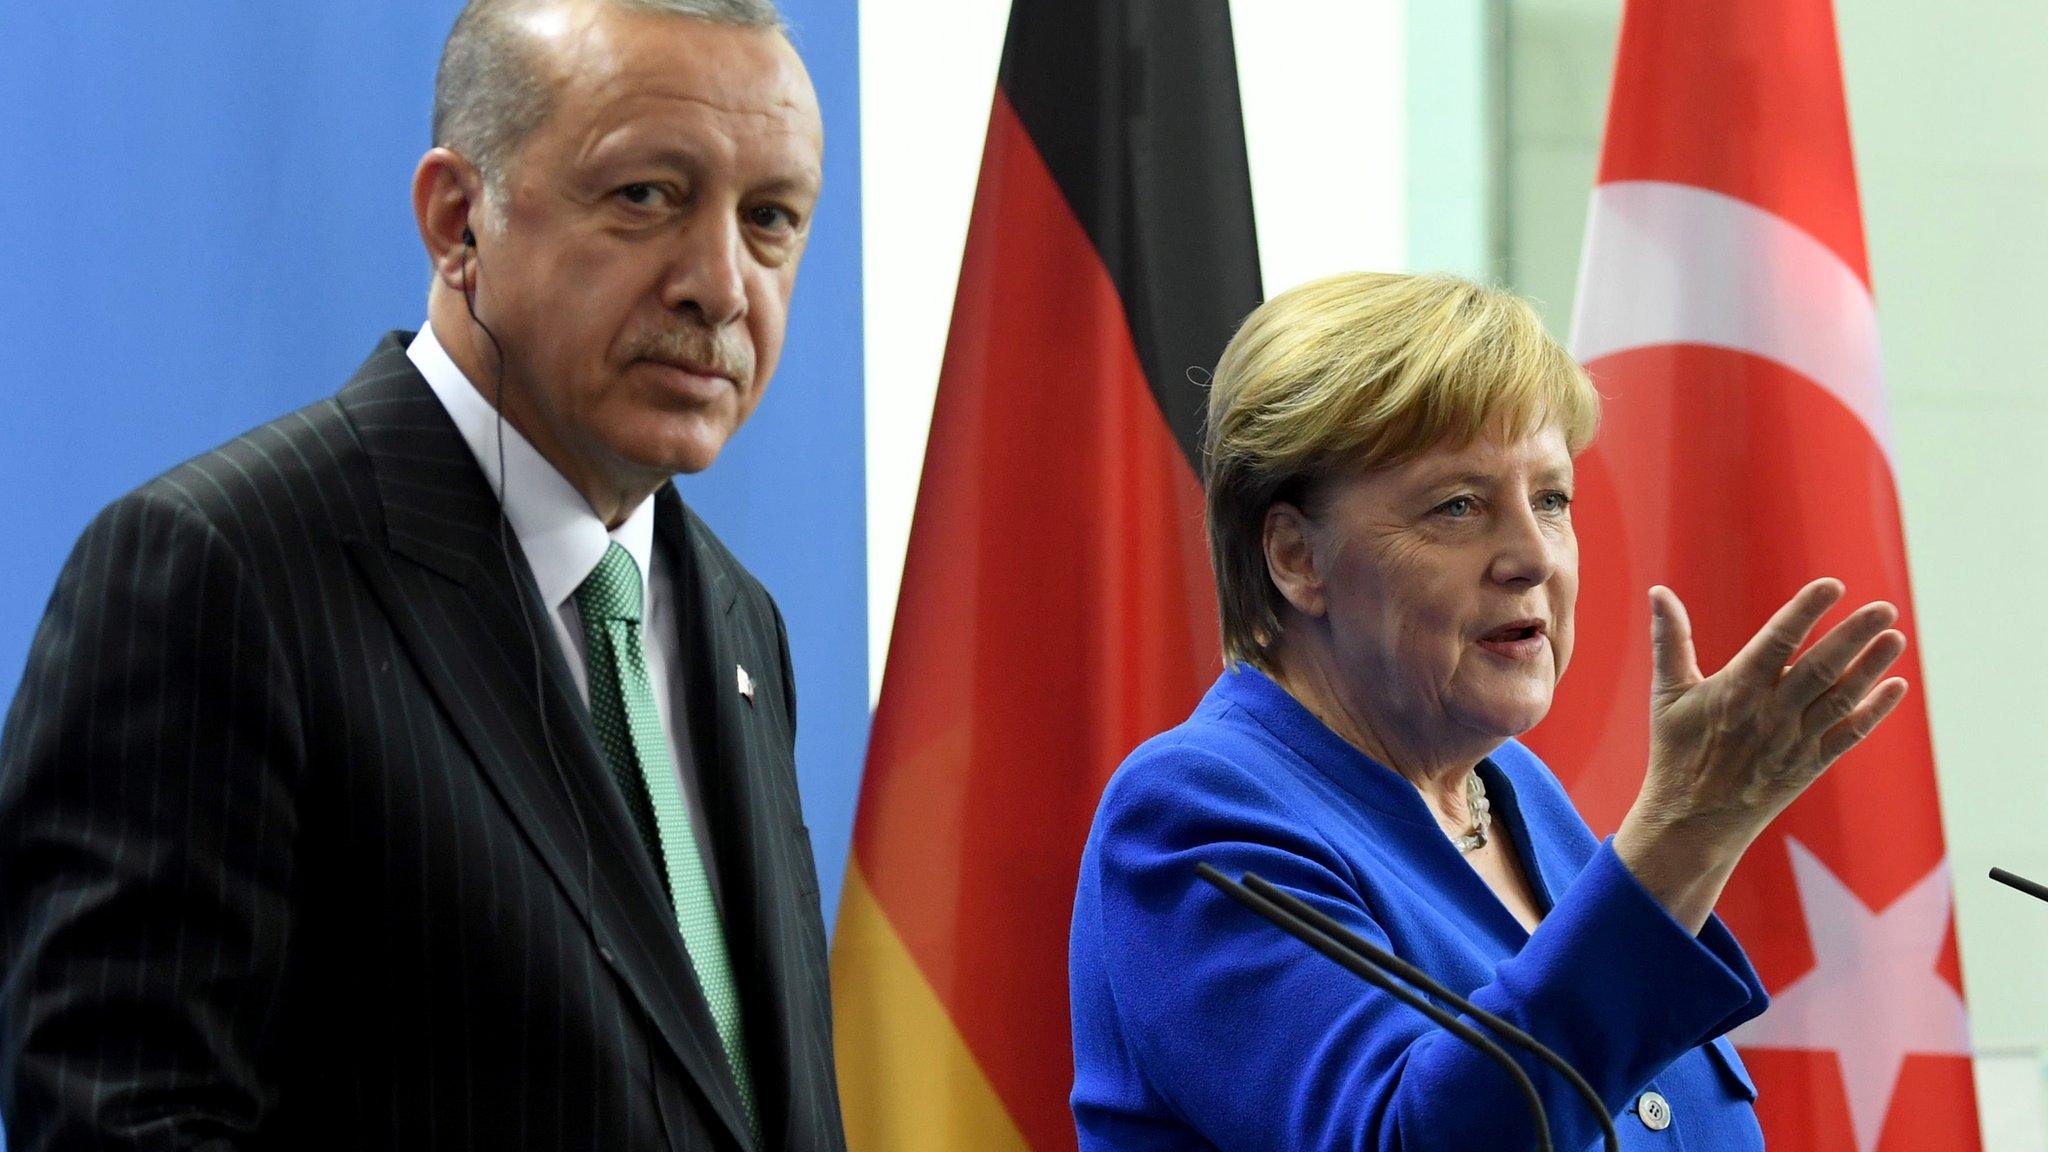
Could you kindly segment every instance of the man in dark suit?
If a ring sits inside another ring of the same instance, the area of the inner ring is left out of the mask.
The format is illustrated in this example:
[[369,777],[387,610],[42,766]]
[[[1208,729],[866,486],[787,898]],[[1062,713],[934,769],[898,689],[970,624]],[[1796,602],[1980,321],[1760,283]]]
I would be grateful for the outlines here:
[[821,126],[811,85],[766,0],[473,0],[450,35],[436,87],[435,143],[416,170],[412,201],[434,274],[424,329],[387,336],[341,392],[185,464],[112,505],[88,528],[60,578],[0,744],[0,1111],[16,1152],[66,1148],[841,1149],[822,923],[793,769],[794,691],[783,624],[772,599],[679,499],[669,477],[706,468],[756,405],[774,366],[820,180]]

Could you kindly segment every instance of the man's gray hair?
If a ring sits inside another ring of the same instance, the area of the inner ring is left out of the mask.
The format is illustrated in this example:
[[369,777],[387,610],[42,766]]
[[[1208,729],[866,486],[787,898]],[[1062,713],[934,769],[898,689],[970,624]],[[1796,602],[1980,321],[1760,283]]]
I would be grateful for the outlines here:
[[[453,149],[475,164],[494,188],[503,180],[508,163],[528,135],[544,122],[552,110],[554,87],[535,54],[532,38],[517,25],[521,17],[566,0],[469,0],[456,20],[444,47],[436,77],[432,127],[433,144]],[[787,32],[773,0],[597,0],[606,6],[630,11],[689,18],[717,24]]]

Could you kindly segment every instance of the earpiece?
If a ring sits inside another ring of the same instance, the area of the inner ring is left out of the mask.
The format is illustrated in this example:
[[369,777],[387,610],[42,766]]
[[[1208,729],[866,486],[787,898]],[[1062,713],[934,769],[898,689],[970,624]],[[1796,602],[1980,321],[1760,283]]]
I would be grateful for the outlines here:
[[[519,595],[519,613],[534,659],[535,710],[540,720],[542,739],[558,782],[572,807],[584,853],[584,914],[591,924],[597,922],[588,904],[595,887],[594,849],[582,809],[556,748],[548,718],[541,634],[534,621],[527,596]],[[497,538],[500,554],[516,584],[520,567],[513,559],[511,522],[505,508],[510,479],[506,464],[504,428],[505,365],[503,347],[489,326],[478,317],[470,261],[463,261],[463,297],[469,317],[489,342],[493,353],[495,429],[499,509]],[[476,237],[467,225],[462,232],[463,245],[476,252]]]

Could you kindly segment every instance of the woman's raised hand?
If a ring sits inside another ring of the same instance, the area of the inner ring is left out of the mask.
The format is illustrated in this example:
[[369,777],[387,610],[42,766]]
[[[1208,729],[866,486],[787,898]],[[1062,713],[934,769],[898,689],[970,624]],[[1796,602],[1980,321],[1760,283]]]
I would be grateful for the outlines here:
[[1801,588],[1720,671],[1705,677],[1697,665],[1687,611],[1674,593],[1663,587],[1652,588],[1651,755],[1646,781],[1615,839],[1616,851],[1648,890],[1689,930],[1698,932],[1740,856],[1770,822],[1838,758],[1870,734],[1907,694],[1906,680],[1883,676],[1907,646],[1892,604],[1864,604],[1794,660],[1815,625],[1845,594],[1840,580],[1822,579]]

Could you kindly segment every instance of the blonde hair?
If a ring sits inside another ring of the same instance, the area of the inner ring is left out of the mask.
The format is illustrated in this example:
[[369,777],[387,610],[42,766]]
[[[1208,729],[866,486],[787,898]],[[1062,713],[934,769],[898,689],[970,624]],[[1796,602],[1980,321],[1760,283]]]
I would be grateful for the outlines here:
[[1508,292],[1447,275],[1348,273],[1309,282],[1270,299],[1248,317],[1225,349],[1215,371],[1208,403],[1204,468],[1208,530],[1221,614],[1225,660],[1265,666],[1265,655],[1279,635],[1283,599],[1268,574],[1263,539],[1267,511],[1274,502],[1309,503],[1323,480],[1401,463],[1435,447],[1462,448],[1486,433],[1514,439],[1551,425],[1561,429],[1574,456],[1593,440],[1600,401],[1586,372],[1548,335],[1530,305]]

